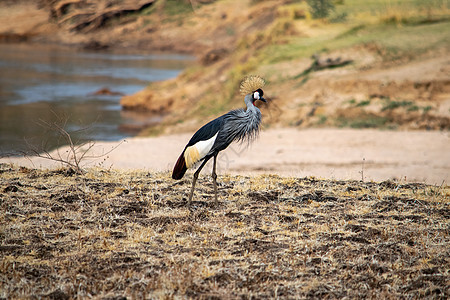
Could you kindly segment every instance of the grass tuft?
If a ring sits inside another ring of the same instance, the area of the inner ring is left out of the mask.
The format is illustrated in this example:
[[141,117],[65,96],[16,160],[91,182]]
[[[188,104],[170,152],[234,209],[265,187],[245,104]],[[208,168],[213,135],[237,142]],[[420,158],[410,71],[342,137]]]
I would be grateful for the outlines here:
[[446,185],[436,186],[391,180],[380,182],[340,181],[311,178],[290,178],[268,175],[249,177],[228,175],[219,177],[220,207],[213,207],[212,183],[209,177],[200,177],[191,212],[186,207],[186,195],[190,187],[190,178],[177,182],[170,180],[170,174],[139,171],[120,172],[93,168],[84,174],[69,174],[58,171],[45,171],[0,165],[0,252],[0,297],[5,298],[120,298],[242,298],[251,294],[256,298],[308,298],[312,297],[363,298],[379,295],[389,298],[449,297],[447,279],[450,264],[448,248],[448,220],[450,188]]

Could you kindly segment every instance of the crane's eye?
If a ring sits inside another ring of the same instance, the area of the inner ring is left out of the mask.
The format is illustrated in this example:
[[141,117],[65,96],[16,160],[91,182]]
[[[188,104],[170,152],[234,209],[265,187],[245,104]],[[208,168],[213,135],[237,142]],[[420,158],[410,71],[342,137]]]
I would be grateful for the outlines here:
[[255,91],[253,95],[253,99],[255,100],[259,100],[260,98],[259,92],[257,91]]

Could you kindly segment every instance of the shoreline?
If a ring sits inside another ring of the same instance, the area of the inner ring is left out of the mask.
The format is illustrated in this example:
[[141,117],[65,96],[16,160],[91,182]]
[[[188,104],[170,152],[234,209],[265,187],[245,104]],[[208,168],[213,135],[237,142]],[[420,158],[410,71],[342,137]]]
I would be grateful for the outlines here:
[[[234,143],[218,155],[218,177],[228,174],[251,175],[268,174],[292,177],[314,177],[341,180],[354,180],[375,181],[396,180],[408,182],[421,182],[438,185],[448,183],[450,176],[450,149],[450,132],[440,131],[392,131],[341,129],[310,129],[281,128],[263,130],[257,140],[250,147]],[[192,134],[188,133],[141,138],[136,136],[122,142],[96,142],[88,154],[97,158],[85,158],[81,164],[83,168],[97,167],[117,169],[140,169],[163,172],[171,172],[174,164]],[[62,167],[61,163],[37,157],[11,157],[0,159],[0,163],[10,163],[30,168],[51,169]],[[69,148],[66,146],[50,152],[53,157],[64,156]],[[211,165],[209,161],[207,166],[202,172],[203,176],[209,176]],[[192,176],[193,170],[188,170],[187,177]],[[106,155],[113,147],[117,147]]]

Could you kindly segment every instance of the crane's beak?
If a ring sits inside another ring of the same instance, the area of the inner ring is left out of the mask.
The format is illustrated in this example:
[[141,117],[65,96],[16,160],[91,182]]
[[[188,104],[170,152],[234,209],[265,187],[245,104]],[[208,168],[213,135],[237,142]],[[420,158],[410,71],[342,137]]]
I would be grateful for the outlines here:
[[262,97],[261,97],[258,99],[264,102],[267,103],[266,99]]

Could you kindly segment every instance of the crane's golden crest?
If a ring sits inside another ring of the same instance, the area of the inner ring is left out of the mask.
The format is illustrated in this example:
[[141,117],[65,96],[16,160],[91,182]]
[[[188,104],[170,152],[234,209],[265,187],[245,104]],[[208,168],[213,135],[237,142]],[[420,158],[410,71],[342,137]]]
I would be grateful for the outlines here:
[[242,95],[246,95],[251,93],[261,88],[265,85],[265,80],[261,77],[257,75],[251,75],[244,77],[240,85],[240,92]]

